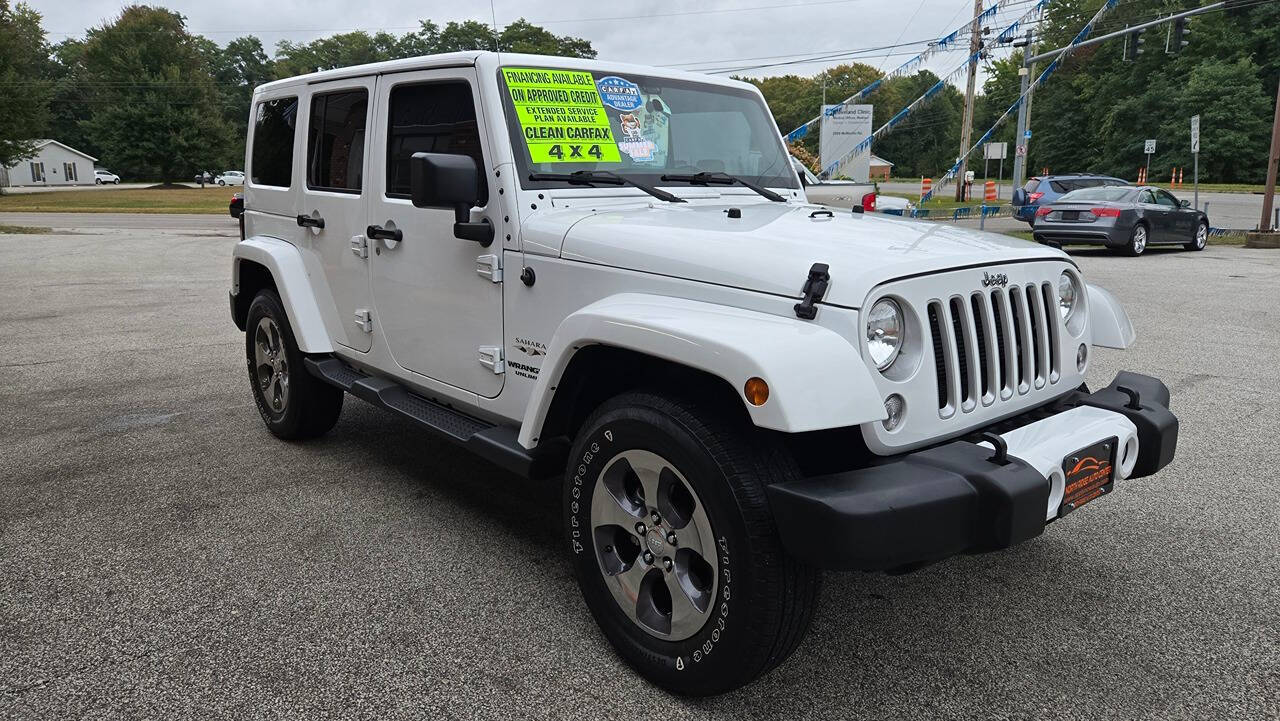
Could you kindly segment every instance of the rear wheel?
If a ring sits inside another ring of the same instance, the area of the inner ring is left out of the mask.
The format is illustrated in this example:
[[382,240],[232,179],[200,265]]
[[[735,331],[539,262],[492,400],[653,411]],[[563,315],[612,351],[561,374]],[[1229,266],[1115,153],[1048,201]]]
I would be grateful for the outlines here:
[[310,375],[304,368],[302,353],[298,348],[282,304],[273,290],[263,290],[258,293],[249,309],[246,325],[246,356],[248,373],[256,406],[269,430],[277,437],[288,440],[300,440],[323,435],[335,425],[342,408],[344,392]]
[[1196,233],[1192,241],[1184,245],[1185,250],[1196,251],[1202,250],[1206,247],[1209,229],[1208,222],[1201,220],[1197,226]]
[[95,184],[97,185],[101,185],[102,184],[102,180],[100,178],[96,178],[95,180]]
[[1149,241],[1149,230],[1145,223],[1139,222],[1133,228],[1127,244],[1119,248],[1120,251],[1129,256],[1140,256],[1145,250]]
[[769,481],[797,477],[794,462],[747,423],[710,405],[646,393],[629,393],[607,402],[586,422],[575,444],[564,493],[566,531],[576,577],[589,610],[621,657],[647,679],[671,691],[691,695],[713,695],[743,686],[786,659],[802,639],[813,613],[820,574],[784,554],[763,492]]

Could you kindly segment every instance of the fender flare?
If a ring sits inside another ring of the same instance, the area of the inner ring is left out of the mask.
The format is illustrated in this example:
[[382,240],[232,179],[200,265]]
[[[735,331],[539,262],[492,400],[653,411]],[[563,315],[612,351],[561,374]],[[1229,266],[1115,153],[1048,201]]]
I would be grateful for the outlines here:
[[[735,390],[756,426],[791,433],[857,425],[886,418],[881,397],[857,349],[837,333],[812,322],[699,301],[637,293],[623,293],[604,298],[569,315],[559,325],[548,346],[547,359],[534,386],[520,429],[519,443],[526,448],[535,447],[555,391],[576,352],[585,346],[602,345],[624,348],[706,372],[724,379]],[[753,376],[765,379],[771,389],[766,403],[752,407],[741,394],[745,381]]]
[[1091,343],[1096,346],[1118,349],[1127,349],[1135,342],[1136,336],[1131,320],[1121,304],[1109,291],[1094,285],[1086,284],[1088,299],[1089,320],[1092,332]]
[[295,246],[279,239],[262,236],[255,236],[238,242],[233,252],[232,295],[238,295],[240,288],[240,266],[242,261],[250,261],[264,266],[271,274],[284,307],[299,348],[303,353],[331,353],[333,348],[310,284],[301,254]]

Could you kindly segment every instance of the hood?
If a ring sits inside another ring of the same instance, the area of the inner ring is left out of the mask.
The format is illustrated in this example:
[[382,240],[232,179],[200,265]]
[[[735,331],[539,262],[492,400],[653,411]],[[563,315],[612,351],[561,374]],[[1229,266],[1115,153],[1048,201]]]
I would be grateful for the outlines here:
[[729,218],[729,204],[649,204],[645,207],[587,210],[555,210],[553,223],[536,223],[544,233],[552,226],[565,229],[560,253],[563,258],[799,298],[812,264],[827,263],[831,279],[824,303],[857,308],[876,284],[901,277],[965,267],[1044,259],[1071,260],[1060,250],[1006,236],[961,228],[948,223],[916,221],[875,214],[854,214],[850,211],[803,204],[743,202],[732,205],[740,210],[741,218]]

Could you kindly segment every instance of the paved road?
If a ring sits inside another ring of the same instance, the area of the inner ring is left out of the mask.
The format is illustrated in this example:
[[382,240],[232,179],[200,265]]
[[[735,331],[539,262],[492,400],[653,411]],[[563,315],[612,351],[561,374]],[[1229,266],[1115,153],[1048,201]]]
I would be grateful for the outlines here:
[[124,213],[60,213],[38,212],[0,212],[0,225],[11,225],[27,227],[45,227],[64,232],[79,232],[116,229],[149,229],[184,232],[196,230],[238,234],[238,222],[226,214],[146,214]]
[[1280,351],[1280,253],[1215,247],[1199,254],[1157,251],[1135,260],[1087,250],[1075,256],[1092,279],[1114,291],[1130,309],[1141,340],[1129,353],[1098,350],[1089,381],[1103,384],[1122,366],[1159,374],[1171,385],[1183,429],[1177,461],[1156,477],[1120,484],[1116,494],[1052,526],[1044,536],[1006,553],[956,559],[903,576],[828,575],[811,633],[791,660],[743,692],[692,702],[655,691],[618,662],[582,607],[558,543],[557,486],[523,482],[352,399],[333,435],[305,445],[277,442],[262,428],[245,382],[241,340],[227,316],[225,293],[233,228],[216,234],[169,217],[176,227],[146,234],[118,228],[77,235],[0,236],[0,337],[5,338],[0,421],[0,717],[38,719],[78,717],[231,718],[259,717],[488,718],[1264,719],[1280,711],[1280,488],[1279,401],[1274,365]]
[[[1211,223],[1216,227],[1241,230],[1248,230],[1256,228],[1260,220],[1264,196],[1260,193],[1220,193],[1200,192],[1198,206],[1208,214]],[[900,194],[919,195],[920,183],[896,182],[883,182],[878,185],[882,192]],[[1193,200],[1192,190],[1189,186],[1183,189],[1171,191],[1180,199]],[[1001,202],[1007,204],[1012,192],[1011,186],[1007,184],[1000,188],[999,195]],[[981,193],[981,181],[975,187],[975,194]],[[948,189],[950,196],[954,196],[954,185]],[[1026,224],[1021,222],[1020,229],[1027,229]]]

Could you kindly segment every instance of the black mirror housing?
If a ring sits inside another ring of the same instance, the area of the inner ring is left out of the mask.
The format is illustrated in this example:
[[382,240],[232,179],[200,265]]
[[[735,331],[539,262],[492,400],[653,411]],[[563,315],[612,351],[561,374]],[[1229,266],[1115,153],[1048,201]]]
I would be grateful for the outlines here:
[[481,203],[482,195],[478,168],[475,159],[466,155],[421,152],[413,154],[410,159],[410,175],[411,197],[413,205],[420,208],[441,207],[452,207],[455,213],[454,236],[460,239],[474,241],[485,247],[492,243],[495,233],[493,225],[486,220],[475,222],[470,221],[470,210]]
[[1184,208],[1188,208],[1190,205],[1190,201],[1185,199],[1179,201],[1179,207]]
[[475,160],[467,155],[422,152],[413,154],[410,160],[410,179],[412,203],[416,207],[451,207],[464,206],[468,209],[479,203],[479,173]]

